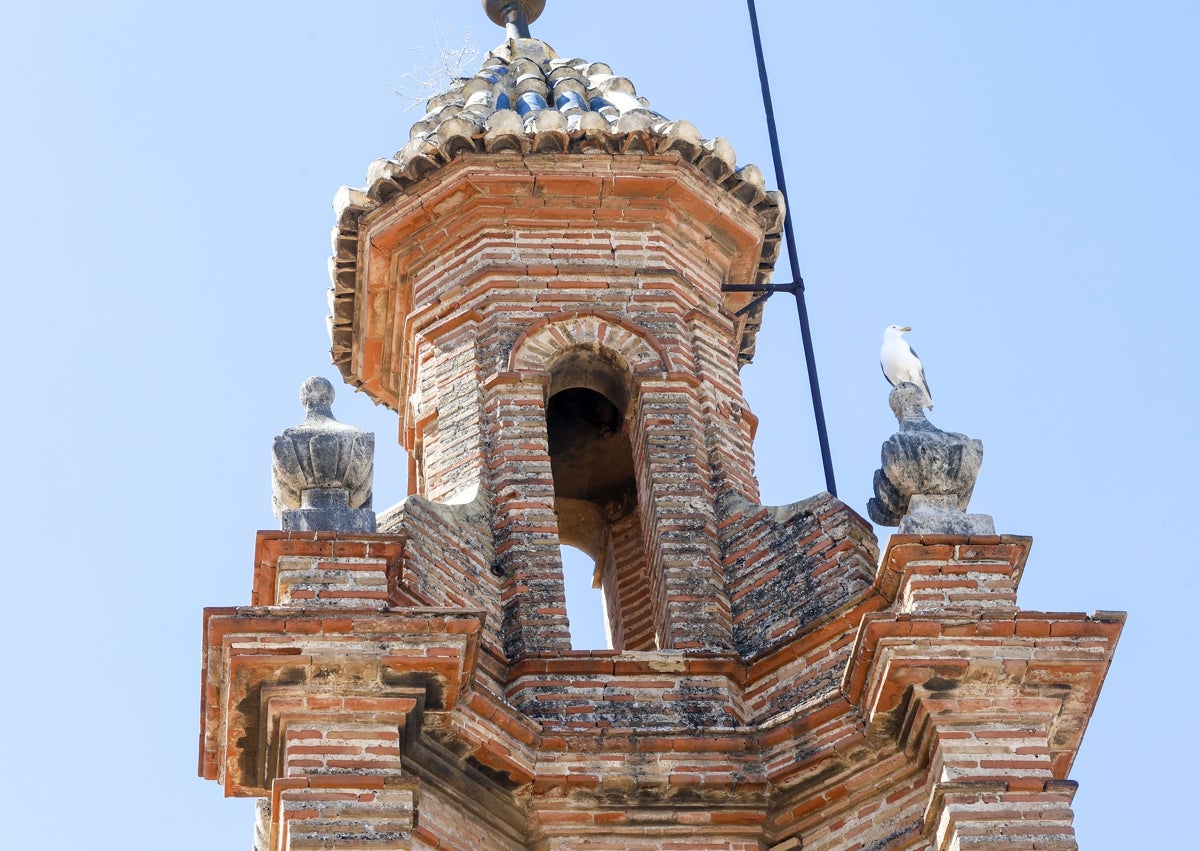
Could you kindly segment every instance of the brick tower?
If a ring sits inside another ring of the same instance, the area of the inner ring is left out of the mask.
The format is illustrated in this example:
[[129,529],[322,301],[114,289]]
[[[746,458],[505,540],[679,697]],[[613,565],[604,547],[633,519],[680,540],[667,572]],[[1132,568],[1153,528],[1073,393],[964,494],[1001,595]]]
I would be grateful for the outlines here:
[[[325,388],[306,384],[307,420],[276,440],[277,499],[285,531],[258,533],[251,606],[205,610],[200,772],[231,795],[260,797],[255,851],[314,849],[845,849],[1074,849],[1069,770],[1114,650],[1121,616],[1022,612],[1015,603],[1029,538],[979,533],[893,535],[881,559],[870,524],[828,493],[783,507],[760,506],[751,447],[756,422],[743,400],[738,369],[752,357],[758,318],[747,293],[722,293],[722,283],[766,282],[778,250],[784,208],[753,165],[738,169],[729,144],[659,115],[607,66],[559,57],[525,28],[542,3],[485,3],[509,34],[476,75],[436,98],[398,155],[371,165],[366,189],[339,192],[332,267],[333,356],[346,381],[398,412],[412,496],[375,519],[369,511],[369,439],[331,420]],[[571,651],[559,546],[567,542],[594,558],[613,650]]]

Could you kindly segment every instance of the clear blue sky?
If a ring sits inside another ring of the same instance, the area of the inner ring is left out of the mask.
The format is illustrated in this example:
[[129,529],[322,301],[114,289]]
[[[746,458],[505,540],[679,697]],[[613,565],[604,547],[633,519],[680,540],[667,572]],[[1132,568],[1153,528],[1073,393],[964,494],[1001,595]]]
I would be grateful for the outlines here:
[[[255,529],[270,528],[269,440],[301,417],[296,388],[312,373],[335,378],[324,328],[330,199],[340,184],[360,185],[369,161],[401,148],[417,118],[392,91],[443,20],[489,49],[502,38],[472,0],[448,2],[72,3],[13,4],[0,31],[2,242],[6,363],[3,621],[5,847],[21,848],[248,849],[252,808],[195,777],[201,608],[248,603]],[[1187,628],[1196,591],[1197,382],[1194,377],[1200,148],[1200,6],[1190,1],[760,2],[841,497],[863,512],[881,443],[895,429],[876,359],[883,326],[910,323],[936,399],[935,423],[983,439],[987,453],[972,509],[994,514],[999,530],[1036,538],[1019,601],[1030,610],[1128,609],[1131,618],[1075,770],[1078,837],[1089,851],[1180,846],[1199,752],[1189,721],[1198,696]],[[533,30],[563,54],[609,63],[661,112],[732,140],[741,160],[770,168],[744,3],[553,0]],[[778,504],[823,489],[792,304],[778,296],[743,380],[761,426],[757,449],[764,500]],[[341,419],[377,431],[377,507],[403,498],[405,465],[391,415],[345,389],[334,408]]]

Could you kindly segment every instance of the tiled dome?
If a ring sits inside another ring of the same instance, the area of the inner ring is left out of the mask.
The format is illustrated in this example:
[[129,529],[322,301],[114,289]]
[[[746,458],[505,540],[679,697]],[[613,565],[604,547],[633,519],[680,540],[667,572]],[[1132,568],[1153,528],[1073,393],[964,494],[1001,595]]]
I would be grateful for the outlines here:
[[[357,238],[358,217],[400,193],[462,153],[544,153],[677,154],[755,212],[767,233],[755,281],[734,283],[767,283],[778,254],[785,207],[781,193],[766,190],[763,173],[753,164],[738,168],[733,148],[725,138],[703,139],[697,127],[684,120],[670,120],[652,109],[627,78],[615,75],[607,64],[559,58],[549,45],[536,38],[511,39],[488,55],[474,77],[455,80],[448,91],[430,99],[427,112],[410,130],[410,141],[391,158],[375,160],[368,169],[366,188],[340,190],[335,200],[338,223],[334,234],[333,299],[353,291],[354,252],[338,251]],[[747,318],[740,360],[748,362],[763,309],[760,303]],[[331,331],[336,348],[349,327],[343,328],[335,308]]]

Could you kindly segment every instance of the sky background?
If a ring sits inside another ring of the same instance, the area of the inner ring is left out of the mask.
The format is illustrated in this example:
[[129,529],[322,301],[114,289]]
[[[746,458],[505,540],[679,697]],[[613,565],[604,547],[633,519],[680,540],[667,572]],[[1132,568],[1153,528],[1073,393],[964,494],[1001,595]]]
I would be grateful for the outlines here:
[[[249,849],[253,808],[195,776],[202,607],[248,604],[255,530],[270,528],[270,439],[302,416],[297,387],[315,373],[337,380],[325,328],[331,198],[339,185],[360,185],[370,160],[398,151],[419,115],[393,92],[448,23],[454,45],[469,31],[483,51],[503,39],[473,0],[314,3],[42,2],[9,5],[0,26],[0,253],[4,293],[5,457],[2,649],[5,823],[0,844],[10,848]],[[863,514],[881,444],[895,429],[877,359],[882,327],[909,323],[936,401],[935,424],[984,440],[986,456],[971,510],[993,514],[999,531],[1035,537],[1019,600],[1023,608],[1056,611],[1128,610],[1130,619],[1074,771],[1076,830],[1084,850],[1179,847],[1194,830],[1196,662],[1187,637],[1196,594],[1197,383],[1194,377],[1200,148],[1200,5],[1188,0],[990,0],[986,2],[759,2],[840,496]],[[533,30],[563,55],[607,62],[660,112],[731,140],[741,161],[772,171],[744,3],[551,0]],[[792,300],[771,300],[754,363],[742,371],[747,398],[761,421],[756,448],[764,502],[791,503],[824,489]],[[377,432],[376,508],[404,498],[406,467],[393,415],[344,387],[333,409],[340,419]]]

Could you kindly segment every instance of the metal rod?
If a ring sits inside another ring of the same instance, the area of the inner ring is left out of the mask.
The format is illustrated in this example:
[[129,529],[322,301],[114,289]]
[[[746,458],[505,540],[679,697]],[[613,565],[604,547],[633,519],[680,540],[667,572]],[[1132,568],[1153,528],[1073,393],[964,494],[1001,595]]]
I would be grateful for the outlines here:
[[783,292],[794,293],[797,288],[795,284],[790,283],[782,284],[771,283],[769,284],[722,284],[720,289],[724,292],[751,292],[772,294],[776,292]]
[[523,6],[519,3],[514,2],[506,5],[503,11],[506,27],[506,34],[509,39],[530,38],[530,32],[527,18]]
[[755,298],[734,313],[734,317],[740,317],[749,313],[761,304],[767,301],[772,294],[770,291]]
[[804,292],[804,283],[799,270],[796,245],[793,232],[791,212],[771,97],[754,0],[747,0],[755,51],[776,179],[785,201],[784,229],[790,268],[793,281],[792,290],[795,295],[810,388],[827,489],[833,496],[837,494],[830,449],[819,385]]

